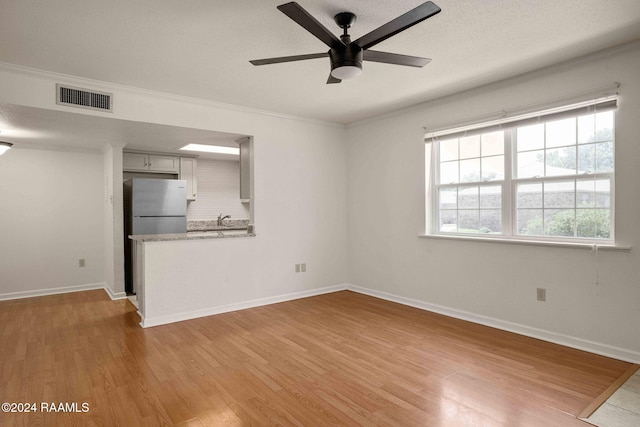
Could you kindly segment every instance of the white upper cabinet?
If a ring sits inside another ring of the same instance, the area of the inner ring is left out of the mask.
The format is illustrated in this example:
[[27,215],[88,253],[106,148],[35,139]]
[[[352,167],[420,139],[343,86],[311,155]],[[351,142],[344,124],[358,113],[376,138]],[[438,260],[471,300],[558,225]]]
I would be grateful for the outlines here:
[[195,201],[197,197],[197,182],[196,171],[197,161],[195,158],[181,157],[180,160],[180,168],[179,179],[186,181],[186,193],[188,201]]
[[180,167],[180,158],[173,156],[155,155],[149,154],[149,171],[154,172],[179,173]]
[[148,154],[132,153],[125,152],[123,155],[123,171],[148,171]]
[[178,174],[180,170],[180,158],[176,156],[171,156],[151,154],[139,153],[123,152],[123,170],[128,171],[149,172]]
[[239,144],[240,156],[239,155],[240,162],[240,199],[245,201],[250,199],[251,178],[250,171],[250,142],[249,138],[245,138],[235,141]]

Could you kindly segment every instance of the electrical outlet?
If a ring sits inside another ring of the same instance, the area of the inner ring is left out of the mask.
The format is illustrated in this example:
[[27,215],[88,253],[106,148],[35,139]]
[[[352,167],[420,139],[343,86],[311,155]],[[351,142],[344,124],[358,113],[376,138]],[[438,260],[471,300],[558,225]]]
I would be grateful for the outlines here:
[[537,288],[537,300],[545,302],[546,300],[546,289],[544,288]]
[[86,265],[86,260],[84,259],[79,259],[78,265],[80,266],[78,267],[85,267]]
[[302,263],[301,266],[301,272],[306,272],[306,263]]
[[298,273],[300,272],[301,266],[300,264],[295,264],[295,272]]

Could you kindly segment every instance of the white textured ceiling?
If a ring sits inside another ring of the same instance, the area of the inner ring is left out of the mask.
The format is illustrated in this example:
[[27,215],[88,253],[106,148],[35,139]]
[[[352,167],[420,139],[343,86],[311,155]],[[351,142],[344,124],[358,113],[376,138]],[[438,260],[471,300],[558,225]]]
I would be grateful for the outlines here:
[[[365,62],[363,73],[358,79],[332,85],[325,84],[329,71],[328,58],[257,67],[248,63],[250,59],[323,52],[328,48],[275,8],[286,0],[51,0],[0,0],[0,61],[87,78],[333,122],[349,123],[635,40],[640,39],[640,3],[636,0],[434,0],[442,9],[441,13],[377,45],[375,50],[429,57],[434,60],[423,69]],[[351,11],[359,17],[350,35],[355,39],[420,4],[424,0],[298,0],[300,4],[325,25],[339,33],[332,18],[338,12]]]

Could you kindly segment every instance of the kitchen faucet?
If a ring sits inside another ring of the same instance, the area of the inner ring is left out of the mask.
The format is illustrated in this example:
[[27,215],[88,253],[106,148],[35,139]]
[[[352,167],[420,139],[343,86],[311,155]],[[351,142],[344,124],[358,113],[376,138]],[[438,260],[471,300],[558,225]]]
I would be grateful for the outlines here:
[[222,216],[222,213],[220,213],[217,220],[217,224],[218,226],[222,226],[223,225],[223,221],[228,218],[232,218],[231,217],[230,215]]

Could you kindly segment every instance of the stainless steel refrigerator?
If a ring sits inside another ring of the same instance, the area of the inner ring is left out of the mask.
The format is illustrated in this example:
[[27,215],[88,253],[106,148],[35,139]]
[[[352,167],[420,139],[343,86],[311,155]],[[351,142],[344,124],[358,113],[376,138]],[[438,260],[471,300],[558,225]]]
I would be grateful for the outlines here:
[[123,185],[124,209],[125,284],[125,290],[128,294],[136,292],[133,281],[133,242],[127,237],[132,235],[186,233],[187,229],[186,211],[187,207],[186,194],[186,181],[182,180],[138,178],[132,178],[125,181]]

